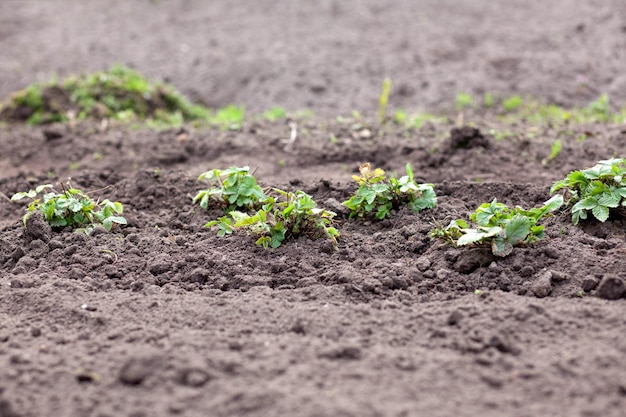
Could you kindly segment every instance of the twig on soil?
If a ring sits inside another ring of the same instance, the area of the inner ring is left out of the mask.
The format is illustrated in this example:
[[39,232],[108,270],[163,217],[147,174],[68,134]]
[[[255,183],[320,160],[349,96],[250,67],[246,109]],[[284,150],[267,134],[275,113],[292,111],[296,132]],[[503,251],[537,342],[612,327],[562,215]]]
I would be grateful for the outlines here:
[[4,194],[5,193],[0,192],[0,197],[1,197],[5,199],[9,202],[12,202],[10,198]]
[[291,149],[297,138],[297,124],[294,120],[289,120],[288,119],[287,124],[290,128],[291,129],[290,138],[285,146],[284,150],[287,151],[291,151]]

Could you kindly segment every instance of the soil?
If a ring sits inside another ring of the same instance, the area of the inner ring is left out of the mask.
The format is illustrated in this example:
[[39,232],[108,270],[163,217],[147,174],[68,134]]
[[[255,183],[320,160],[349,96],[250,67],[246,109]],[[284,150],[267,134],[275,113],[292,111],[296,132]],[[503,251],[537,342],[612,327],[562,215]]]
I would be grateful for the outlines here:
[[[549,187],[569,172],[621,154],[626,144],[626,125],[532,126],[525,122],[504,126],[493,113],[450,114],[452,122],[408,130],[397,125],[319,117],[297,119],[297,140],[289,141],[291,126],[248,118],[241,131],[185,128],[162,131],[97,122],[32,127],[14,123],[0,125],[0,416],[373,416],[622,416],[626,407],[625,220],[617,216],[604,223],[572,225],[567,211],[545,219],[546,239],[499,259],[483,248],[453,248],[427,237],[432,226],[467,216],[480,203],[493,200],[530,208],[550,198]],[[388,74],[397,82],[391,102],[408,107],[449,103],[457,90],[521,92],[572,105],[607,91],[617,101],[626,99],[621,67],[626,53],[626,12],[619,2],[550,2],[420,2],[400,1],[386,8],[382,2],[292,2],[286,7],[267,1],[206,6],[200,2],[67,2],[0,2],[0,92],[6,94],[49,74],[98,69],[123,60],[151,76],[167,79],[205,104],[237,103],[258,111],[279,104],[289,108],[308,107],[320,115],[376,108],[381,79]],[[296,239],[270,251],[256,246],[252,237],[237,235],[221,238],[202,226],[219,212],[200,210],[191,198],[204,185],[195,180],[202,171],[250,164],[261,185],[308,192],[322,206],[338,212],[339,250],[323,240]],[[11,195],[43,183],[67,181],[93,196],[123,202],[128,225],[108,233],[98,229],[90,237],[67,230],[51,230],[38,215],[21,224],[26,203],[10,203]],[[341,205],[356,189],[350,178],[364,161],[399,175],[410,162],[419,181],[434,183],[439,207],[416,214],[402,208],[387,220],[349,220]],[[557,138],[564,147],[553,161],[546,160]],[[492,132],[511,131],[507,139],[497,139]]]

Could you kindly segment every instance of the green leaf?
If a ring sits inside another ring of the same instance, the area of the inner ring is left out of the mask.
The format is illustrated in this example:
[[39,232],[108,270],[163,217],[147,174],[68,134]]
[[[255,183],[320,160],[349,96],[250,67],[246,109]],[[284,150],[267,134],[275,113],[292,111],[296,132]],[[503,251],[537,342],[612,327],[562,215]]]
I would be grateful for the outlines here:
[[53,227],[63,227],[68,225],[68,223],[66,219],[64,218],[55,218],[48,221],[48,223]]
[[614,190],[616,194],[623,198],[626,198],[626,187],[619,187],[621,188],[617,188]]
[[390,206],[379,206],[379,207],[375,216],[377,219],[381,220],[390,215]]
[[545,209],[544,214],[547,212],[552,212],[557,210],[563,205],[564,201],[564,200],[562,195],[556,195],[551,198],[545,202],[543,208]]
[[604,193],[598,200],[598,204],[602,206],[605,206],[610,208],[614,208],[618,207],[621,199],[620,196],[612,194],[606,193]]
[[598,200],[594,197],[588,197],[582,200],[581,200],[573,206],[572,211],[580,209],[587,210],[593,209],[598,206]]
[[125,225],[127,224],[127,220],[123,217],[119,216],[111,216],[107,218],[107,219],[114,223]]
[[525,240],[529,233],[530,233],[531,223],[530,219],[528,217],[520,216],[515,216],[507,223],[504,230],[505,232],[505,237],[506,241],[512,245],[514,245]]
[[71,198],[70,200],[69,198],[68,206],[71,212],[78,212],[82,210],[83,206],[80,201],[75,198]]
[[606,207],[598,205],[598,206],[594,207],[592,211],[593,214],[596,219],[601,222],[605,222],[608,219],[609,215],[609,209]]

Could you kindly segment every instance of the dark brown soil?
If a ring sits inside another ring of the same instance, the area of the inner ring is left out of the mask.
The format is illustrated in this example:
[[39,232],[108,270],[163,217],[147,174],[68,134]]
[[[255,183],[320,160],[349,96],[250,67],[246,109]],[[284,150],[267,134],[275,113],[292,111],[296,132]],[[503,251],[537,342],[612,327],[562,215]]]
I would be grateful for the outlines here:
[[[622,416],[626,403],[626,300],[620,290],[626,276],[626,225],[623,219],[574,227],[565,211],[546,220],[547,239],[499,259],[480,249],[446,247],[426,236],[434,224],[465,216],[480,203],[493,200],[529,207],[549,199],[549,186],[572,171],[624,153],[626,125],[596,125],[555,127],[502,126],[493,115],[468,114],[460,131],[451,123],[407,131],[399,126],[321,118],[298,120],[296,141],[289,144],[290,126],[249,120],[240,131],[178,129],[159,131],[90,122],[34,128],[15,124],[0,126],[0,416],[415,416]],[[130,61],[139,70],[171,81],[209,104],[242,103],[254,110],[276,105],[312,107],[320,114],[374,109],[382,77],[389,74],[412,94],[392,97],[407,107],[448,102],[457,90],[516,90],[571,103],[603,91],[618,94],[626,39],[624,10],[618,2],[507,2],[496,7],[490,2],[425,2],[419,9],[407,0],[384,8],[380,2],[294,3],[291,7],[263,1],[219,6],[196,2],[69,2],[0,2],[0,92],[7,93],[50,73],[107,68],[112,61]],[[250,164],[261,185],[308,191],[322,206],[338,211],[339,250],[321,240],[295,239],[274,250],[262,250],[247,236],[220,238],[202,226],[212,215],[192,205],[191,197],[203,186],[195,180],[203,170]],[[68,231],[52,231],[34,216],[26,229],[21,222],[25,204],[9,202],[11,195],[42,183],[64,181],[70,175],[74,185],[98,197],[122,201],[129,224],[110,233],[97,231],[90,237]],[[356,190],[350,178],[364,161],[400,174],[409,161],[420,181],[435,183],[439,208],[416,214],[401,209],[386,221],[349,220],[338,204]],[[577,93],[567,84],[579,70],[597,91]],[[544,163],[556,138],[564,147],[552,162]],[[508,140],[495,140],[490,130],[513,132]],[[503,66],[479,66],[496,58]],[[228,73],[235,78],[213,83]]]

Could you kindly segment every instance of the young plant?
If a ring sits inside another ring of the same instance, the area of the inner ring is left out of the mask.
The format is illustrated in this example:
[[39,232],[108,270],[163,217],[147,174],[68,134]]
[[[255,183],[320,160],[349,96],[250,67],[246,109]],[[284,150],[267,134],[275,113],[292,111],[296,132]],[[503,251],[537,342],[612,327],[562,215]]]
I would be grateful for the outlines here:
[[391,90],[392,82],[390,78],[385,78],[383,82],[382,90],[379,99],[379,123],[382,124],[386,121],[386,112],[388,104],[388,101]]
[[340,235],[332,225],[332,221],[335,216],[334,212],[319,208],[311,196],[301,191],[291,192],[273,189],[285,201],[279,201],[273,197],[269,196],[264,199],[262,208],[253,214],[249,214],[235,210],[230,212],[229,215],[207,223],[206,227],[218,226],[218,237],[233,233],[237,229],[257,237],[256,244],[266,248],[270,247],[275,248],[279,247],[286,239],[303,235],[313,239],[324,237],[331,239],[335,248],[337,244],[336,238]]
[[518,109],[522,106],[523,102],[523,100],[520,96],[516,95],[513,95],[503,101],[503,107],[506,112],[510,112],[514,111]]
[[414,179],[414,175],[410,165],[406,164],[406,175],[398,179],[394,177],[387,178],[385,171],[379,168],[372,170],[368,162],[359,167],[360,176],[354,174],[353,178],[359,186],[357,192],[348,200],[341,203],[350,209],[350,218],[357,216],[362,217],[375,211],[375,218],[382,219],[391,215],[391,210],[396,209],[403,205],[407,205],[412,211],[417,212],[427,208],[435,208],[437,200],[432,184],[417,184]]
[[542,161],[542,165],[546,166],[558,156],[562,149],[562,145],[561,140],[557,139],[553,143],[551,147],[551,151],[549,155]]
[[467,221],[461,219],[453,220],[447,227],[437,227],[430,231],[430,236],[441,239],[448,243],[460,246],[475,244],[490,244],[494,256],[505,257],[512,252],[513,246],[536,242],[544,237],[544,226],[536,224],[542,217],[560,208],[563,203],[563,198],[560,194],[545,202],[543,206],[528,210],[518,207],[512,209],[494,199],[491,203],[485,203],[479,206],[477,210],[470,215],[470,220],[478,226],[472,229]]
[[266,196],[253,175],[249,173],[249,166],[242,167],[232,167],[224,170],[214,169],[203,173],[198,177],[198,181],[205,179],[211,183],[216,185],[215,187],[199,191],[193,199],[193,203],[199,203],[200,207],[207,209],[211,200],[213,200],[227,212],[238,209],[252,210],[260,207],[262,201]]
[[587,219],[589,211],[599,222],[604,222],[608,219],[611,210],[622,210],[626,203],[626,159],[617,158],[608,160],[599,161],[594,167],[580,171],[573,171],[564,179],[552,185],[551,194],[564,189],[569,196],[568,205],[572,205],[571,211],[573,224],[578,224],[580,220]]
[[455,100],[455,104],[456,108],[458,111],[462,111],[467,108],[473,107],[473,106],[475,102],[474,98],[471,94],[467,93],[458,93],[456,96]]
[[[84,232],[88,235],[99,225],[110,231],[114,224],[127,224],[126,219],[122,217],[123,207],[121,203],[104,200],[100,202],[95,202],[86,194],[79,190],[74,188],[68,183],[69,189],[62,186],[63,190],[61,193],[56,192],[51,184],[41,185],[27,192],[19,192],[12,196],[11,200],[16,201],[25,198],[35,199],[27,206],[27,212],[22,219],[25,225],[28,218],[37,210],[43,214],[45,220],[54,228],[64,227],[68,226]],[[46,190],[50,190],[43,195],[43,200],[36,197]]]

